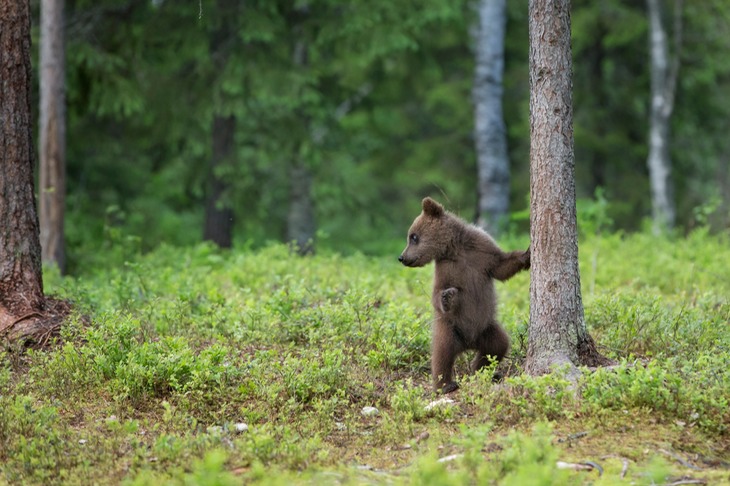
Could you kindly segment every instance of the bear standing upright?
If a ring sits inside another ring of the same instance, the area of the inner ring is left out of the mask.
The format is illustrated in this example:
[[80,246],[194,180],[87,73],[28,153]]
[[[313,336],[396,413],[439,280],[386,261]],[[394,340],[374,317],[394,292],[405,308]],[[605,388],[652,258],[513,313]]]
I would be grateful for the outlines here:
[[477,350],[470,367],[473,373],[488,364],[490,356],[501,361],[509,350],[509,338],[496,319],[496,297],[493,279],[504,281],[530,266],[530,250],[505,252],[500,249],[490,235],[478,227],[469,224],[447,211],[433,199],[427,197],[422,200],[422,212],[414,221],[409,230],[407,246],[398,260],[408,267],[421,267],[435,260],[435,269],[432,302],[435,312],[435,319],[432,331],[432,353],[431,364],[434,390],[449,393],[458,389],[458,385],[453,379],[453,368],[457,355],[467,350]]

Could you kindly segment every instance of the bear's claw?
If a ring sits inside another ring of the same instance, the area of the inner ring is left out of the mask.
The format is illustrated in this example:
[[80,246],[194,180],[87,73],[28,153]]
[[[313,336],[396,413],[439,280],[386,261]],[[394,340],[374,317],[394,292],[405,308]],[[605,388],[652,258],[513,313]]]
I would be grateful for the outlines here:
[[446,313],[452,310],[454,297],[458,291],[456,288],[451,287],[446,289],[441,292],[441,308],[442,312]]

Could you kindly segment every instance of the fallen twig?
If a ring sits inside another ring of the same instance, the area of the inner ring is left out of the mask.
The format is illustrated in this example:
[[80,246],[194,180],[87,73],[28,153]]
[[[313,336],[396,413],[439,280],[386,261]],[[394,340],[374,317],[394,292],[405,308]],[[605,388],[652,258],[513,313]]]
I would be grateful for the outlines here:
[[603,473],[603,469],[600,465],[596,463],[591,461],[583,463],[570,463],[559,461],[555,464],[558,469],[570,469],[578,471],[586,471],[597,470],[600,477]]
[[556,441],[560,443],[565,442],[570,442],[574,440],[582,438],[588,435],[588,431],[581,431],[583,432],[578,432],[573,434],[569,434],[567,437],[561,438],[560,438]]
[[674,486],[690,484],[707,484],[707,481],[703,479],[681,479],[670,483],[666,483],[666,485],[664,486]]
[[437,462],[441,463],[454,461],[462,456],[462,454],[454,454],[440,458]]
[[692,469],[697,470],[701,470],[701,468],[690,463],[684,459],[680,456],[670,451],[665,450],[660,448],[658,451],[672,458],[678,462],[683,466]]

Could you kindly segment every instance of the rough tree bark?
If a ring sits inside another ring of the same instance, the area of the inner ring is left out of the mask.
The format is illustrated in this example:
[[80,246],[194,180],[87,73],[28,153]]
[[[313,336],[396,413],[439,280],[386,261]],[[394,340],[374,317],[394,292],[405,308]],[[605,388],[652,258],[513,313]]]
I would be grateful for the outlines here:
[[44,298],[43,291],[41,253],[39,226],[34,195],[31,111],[30,98],[31,68],[30,9],[28,0],[5,0],[0,3],[0,340],[13,341],[28,338],[39,341],[56,331],[68,310],[67,303]]
[[65,56],[64,51],[63,16],[64,0],[41,0],[40,69],[40,92],[39,129],[40,147],[39,182],[40,186],[39,201],[40,236],[43,262],[56,265],[63,273],[65,268],[64,224],[66,183],[65,178],[66,127],[65,118]]
[[677,78],[679,66],[679,48],[681,44],[682,20],[682,0],[676,0],[674,8],[674,56],[670,59],[667,35],[662,22],[663,15],[662,0],[646,0],[649,20],[649,30],[651,91],[648,165],[652,198],[653,233],[657,234],[673,227],[676,219],[674,198],[671,180],[670,135],[670,120],[674,105]]
[[504,44],[506,25],[506,0],[478,0],[478,24],[475,35],[476,64],[473,97],[475,108],[475,137],[477,156],[478,188],[478,207],[477,224],[484,229],[496,236],[504,224],[509,208],[509,196],[510,174],[507,147],[506,130],[502,108],[504,60]]
[[570,0],[529,0],[529,17],[530,122],[531,130],[530,172],[531,200],[531,302],[528,347],[525,371],[533,375],[548,373],[556,366],[567,365],[573,377],[577,372],[576,365],[584,364],[593,366],[608,362],[596,350],[592,339],[586,331],[580,286],[578,259],[572,108],[572,67],[570,37]]
[[217,115],[213,118],[212,135],[212,154],[209,169],[206,197],[204,229],[203,239],[212,241],[222,248],[231,248],[234,219],[234,213],[231,207],[222,199],[230,184],[217,173],[217,168],[230,163],[230,159],[234,151],[235,117],[231,116],[224,117]]

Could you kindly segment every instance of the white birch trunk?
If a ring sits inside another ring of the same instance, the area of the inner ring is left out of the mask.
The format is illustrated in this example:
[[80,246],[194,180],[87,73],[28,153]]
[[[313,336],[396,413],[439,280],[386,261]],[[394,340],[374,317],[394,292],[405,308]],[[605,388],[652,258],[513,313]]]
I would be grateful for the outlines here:
[[668,37],[663,24],[661,0],[647,0],[647,8],[649,21],[650,72],[651,76],[651,94],[648,147],[649,151],[647,162],[649,172],[652,202],[653,231],[657,234],[672,228],[676,219],[674,198],[671,180],[670,135],[670,121],[674,103],[679,62],[679,48],[681,36],[681,0],[675,3],[675,48],[674,58],[670,60]]
[[478,24],[475,34],[475,45],[476,61],[473,97],[475,108],[475,140],[477,156],[478,188],[478,207],[477,224],[494,235],[498,233],[508,214],[510,176],[506,132],[502,107],[504,60],[504,44],[506,24],[506,0],[478,0]]

